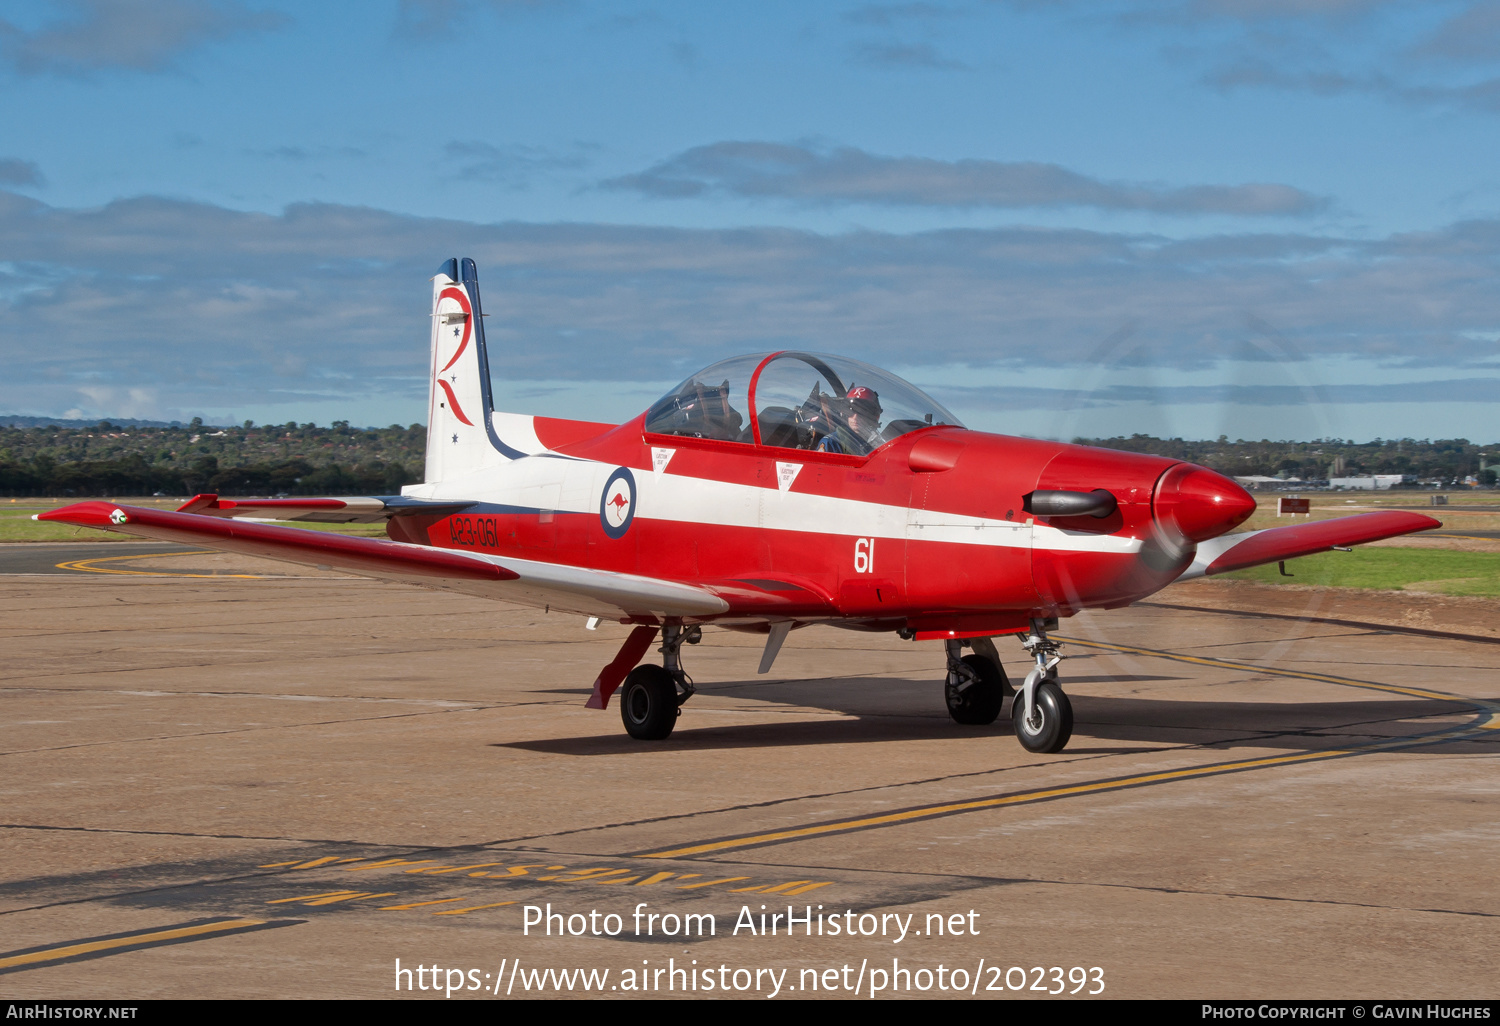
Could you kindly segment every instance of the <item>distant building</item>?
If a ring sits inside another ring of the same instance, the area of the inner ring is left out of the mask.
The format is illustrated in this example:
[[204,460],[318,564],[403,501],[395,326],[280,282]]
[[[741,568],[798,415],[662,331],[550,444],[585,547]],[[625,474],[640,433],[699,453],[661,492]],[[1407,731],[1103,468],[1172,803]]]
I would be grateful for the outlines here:
[[1384,490],[1403,483],[1416,483],[1415,475],[1384,474],[1361,477],[1330,477],[1329,486],[1334,489],[1365,490]]
[[1298,477],[1287,477],[1259,475],[1234,475],[1234,481],[1249,490],[1296,490],[1319,489],[1327,486],[1327,482],[1321,479],[1306,479]]

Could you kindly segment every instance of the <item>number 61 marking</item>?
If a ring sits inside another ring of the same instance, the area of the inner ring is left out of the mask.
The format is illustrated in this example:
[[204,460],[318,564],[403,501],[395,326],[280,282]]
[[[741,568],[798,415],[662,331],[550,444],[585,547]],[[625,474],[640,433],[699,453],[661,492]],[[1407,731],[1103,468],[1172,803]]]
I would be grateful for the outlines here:
[[874,538],[860,538],[855,541],[854,552],[854,572],[859,573],[873,573],[873,558]]

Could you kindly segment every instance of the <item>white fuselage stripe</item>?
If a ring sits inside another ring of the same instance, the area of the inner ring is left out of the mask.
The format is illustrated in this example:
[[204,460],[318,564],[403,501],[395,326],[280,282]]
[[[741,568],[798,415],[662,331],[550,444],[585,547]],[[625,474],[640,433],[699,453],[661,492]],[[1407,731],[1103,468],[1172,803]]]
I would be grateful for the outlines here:
[[[1065,531],[1045,525],[977,517],[780,489],[773,483],[765,487],[635,469],[637,517],[666,522],[820,534],[1060,551],[1130,554],[1139,552],[1143,543],[1135,538]],[[449,498],[577,513],[598,513],[603,488],[615,465],[585,460],[521,459],[467,478],[420,487],[422,498]]]

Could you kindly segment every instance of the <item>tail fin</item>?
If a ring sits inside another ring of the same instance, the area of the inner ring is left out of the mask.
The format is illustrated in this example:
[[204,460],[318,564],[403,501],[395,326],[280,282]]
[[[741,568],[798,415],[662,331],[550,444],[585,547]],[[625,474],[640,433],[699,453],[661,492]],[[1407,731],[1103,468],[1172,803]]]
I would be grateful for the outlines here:
[[430,394],[425,479],[428,484],[463,477],[526,455],[503,444],[495,433],[490,379],[476,266],[472,258],[446,260],[433,279]]

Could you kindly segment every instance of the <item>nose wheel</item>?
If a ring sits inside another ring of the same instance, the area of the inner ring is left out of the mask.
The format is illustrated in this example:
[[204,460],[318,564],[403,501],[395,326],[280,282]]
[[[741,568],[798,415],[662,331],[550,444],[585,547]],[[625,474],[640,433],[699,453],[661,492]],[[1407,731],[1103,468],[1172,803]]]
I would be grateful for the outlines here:
[[1023,645],[1036,662],[1012,704],[1011,717],[1014,731],[1022,746],[1028,751],[1041,754],[1050,754],[1062,751],[1072,736],[1073,714],[1070,701],[1056,679],[1055,670],[1061,659],[1059,643],[1047,637],[1046,628],[1055,624],[1032,619],[1030,633],[1022,638]]
[[1073,727],[1073,714],[1069,699],[1053,679],[1040,681],[1032,690],[1031,703],[1024,702],[1024,692],[1018,693],[1012,709],[1013,729],[1022,746],[1031,752],[1046,754],[1060,752],[1070,739]]

